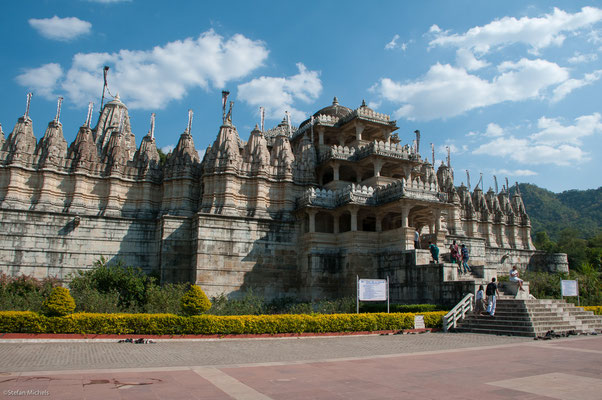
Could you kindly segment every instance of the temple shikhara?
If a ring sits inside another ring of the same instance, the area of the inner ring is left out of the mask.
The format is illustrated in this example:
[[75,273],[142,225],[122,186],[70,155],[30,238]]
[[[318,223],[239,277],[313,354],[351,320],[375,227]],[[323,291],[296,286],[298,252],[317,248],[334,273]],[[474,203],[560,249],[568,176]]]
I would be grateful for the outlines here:
[[[89,268],[100,256],[159,273],[164,282],[195,282],[210,295],[241,293],[249,289],[269,297],[293,296],[302,299],[321,299],[355,295],[356,278],[390,278],[392,301],[437,304],[457,302],[458,297],[514,265],[535,270],[567,270],[566,255],[550,255],[536,250],[530,239],[530,222],[518,188],[487,189],[457,185],[449,156],[444,162],[420,155],[420,131],[404,133],[389,116],[374,111],[363,103],[355,109],[342,106],[337,99],[294,128],[287,117],[271,130],[256,126],[244,142],[235,126],[230,105],[215,140],[201,159],[192,138],[192,113],[175,149],[162,161],[156,147],[153,115],[150,129],[137,148],[126,105],[117,96],[105,104],[93,127],[91,104],[86,119],[70,146],[64,139],[58,100],[57,113],[38,142],[29,113],[30,96],[25,113],[6,137],[0,126],[0,271],[13,275],[56,276],[64,280],[75,270]],[[462,276],[446,255],[453,240],[469,248],[472,272]],[[433,263],[427,246],[435,242],[441,251],[440,263]],[[417,230],[421,244],[415,249],[414,234]]]

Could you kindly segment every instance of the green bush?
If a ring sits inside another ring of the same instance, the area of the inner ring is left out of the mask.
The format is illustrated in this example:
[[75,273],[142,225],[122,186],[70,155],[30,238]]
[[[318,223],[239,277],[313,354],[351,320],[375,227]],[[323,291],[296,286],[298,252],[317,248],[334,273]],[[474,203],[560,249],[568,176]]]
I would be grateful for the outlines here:
[[49,295],[53,288],[59,285],[59,280],[54,277],[49,277],[39,280],[33,277],[26,275],[12,277],[0,272],[0,310],[15,310],[41,312],[44,301]]
[[142,269],[129,266],[125,266],[122,262],[109,263],[103,256],[102,258],[94,263],[94,268],[83,271],[78,271],[74,274],[70,276],[71,280],[69,285],[75,297],[82,297],[79,293],[83,292],[89,293],[91,289],[104,294],[116,291],[119,293],[119,298],[118,305],[121,310],[141,311],[146,303],[147,288],[156,284],[156,278],[145,274]]
[[160,313],[179,314],[181,311],[181,300],[190,284],[179,283],[181,284],[167,284],[160,286],[156,286],[154,285],[147,288],[147,302],[144,309],[145,313]]
[[80,287],[76,290],[72,290],[72,295],[75,299],[77,312],[94,313],[106,313],[133,312],[134,310],[124,308],[119,305],[120,296],[118,291],[114,289],[103,293],[91,287]]
[[190,285],[189,290],[182,296],[181,303],[181,307],[184,314],[189,315],[198,315],[203,313],[207,311],[211,308],[211,303],[209,299],[199,285]]
[[[415,313],[338,314],[262,315],[230,316],[201,315],[186,317],[169,314],[99,314],[81,313],[58,317],[49,317],[31,312],[5,311],[0,313],[0,332],[27,333],[68,333],[91,334],[131,334],[164,335],[198,334],[205,335],[303,333],[374,331],[412,329]],[[441,328],[443,316],[447,313],[443,312],[423,312],[426,328]]]
[[44,302],[43,307],[45,314],[52,316],[63,316],[72,313],[76,307],[75,302],[73,298],[70,294],[68,289],[63,287],[55,287],[50,294],[46,301]]

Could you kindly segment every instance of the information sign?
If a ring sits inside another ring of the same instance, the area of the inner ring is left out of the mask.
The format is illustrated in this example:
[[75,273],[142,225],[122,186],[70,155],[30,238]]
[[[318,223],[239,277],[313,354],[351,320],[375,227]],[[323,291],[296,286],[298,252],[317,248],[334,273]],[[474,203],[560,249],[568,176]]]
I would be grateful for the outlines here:
[[576,280],[561,280],[561,295],[562,297],[571,296],[577,296],[579,295],[578,290],[578,285]]
[[417,329],[425,329],[424,316],[422,315],[416,315],[414,318],[414,328]]
[[387,301],[387,280],[375,279],[359,279],[359,301]]

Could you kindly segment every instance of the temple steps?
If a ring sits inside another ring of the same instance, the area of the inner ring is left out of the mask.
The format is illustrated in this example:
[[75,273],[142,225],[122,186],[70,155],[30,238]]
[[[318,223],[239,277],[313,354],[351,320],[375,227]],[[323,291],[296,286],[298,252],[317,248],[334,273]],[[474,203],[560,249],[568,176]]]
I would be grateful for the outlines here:
[[544,337],[550,330],[557,334],[576,333],[602,333],[602,317],[594,315],[592,311],[586,311],[579,307],[561,300],[540,300],[536,299],[520,300],[502,296],[497,302],[495,316],[470,314],[463,320],[452,331],[504,335],[535,337]]

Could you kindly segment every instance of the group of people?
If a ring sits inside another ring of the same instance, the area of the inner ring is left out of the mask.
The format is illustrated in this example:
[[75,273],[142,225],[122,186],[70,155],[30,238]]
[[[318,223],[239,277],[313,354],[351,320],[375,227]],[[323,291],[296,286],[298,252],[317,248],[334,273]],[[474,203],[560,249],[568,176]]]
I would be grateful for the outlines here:
[[[471,271],[471,269],[468,264],[469,256],[469,251],[465,244],[461,244],[461,248],[457,246],[455,239],[450,246],[450,257],[452,263],[457,263],[459,267],[460,273],[467,273]],[[439,249],[437,245],[429,241],[429,249],[434,262],[439,264]]]
[[[475,297],[475,314],[482,315],[486,313],[492,317],[495,315],[496,304],[496,300],[499,295],[498,287],[495,276],[490,283],[484,289],[483,285],[480,285]],[[517,267],[513,266],[510,272],[510,276],[509,281],[517,283],[520,291],[524,291],[523,284],[523,280],[518,277],[519,273]]]
[[453,243],[449,246],[451,262],[458,264],[458,268],[460,273],[467,273],[472,271],[468,264],[469,256],[469,251],[465,244],[461,244],[459,248],[454,239]]

